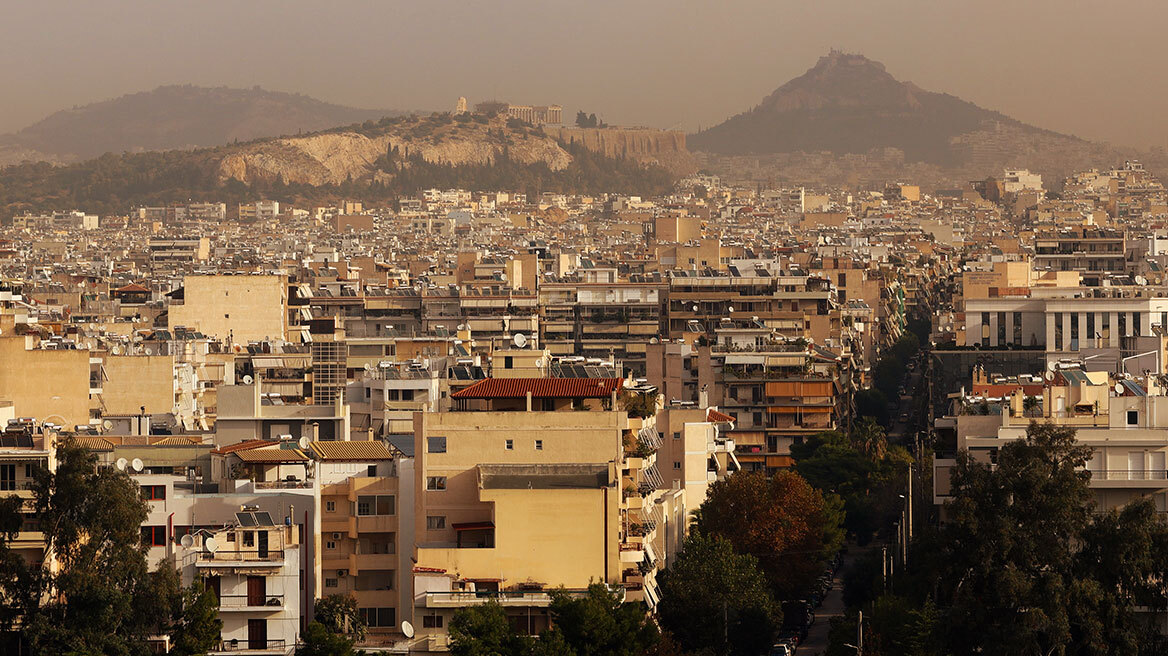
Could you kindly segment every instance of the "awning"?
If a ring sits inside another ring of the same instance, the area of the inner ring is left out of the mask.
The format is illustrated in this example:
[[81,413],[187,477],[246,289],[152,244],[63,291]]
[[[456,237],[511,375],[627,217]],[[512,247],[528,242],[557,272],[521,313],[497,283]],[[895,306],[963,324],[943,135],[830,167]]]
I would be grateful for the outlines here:
[[[494,523],[490,521],[481,521],[479,522],[455,523],[452,524],[452,528],[457,531],[478,530],[494,529]],[[486,580],[484,579],[474,579],[477,580]]]

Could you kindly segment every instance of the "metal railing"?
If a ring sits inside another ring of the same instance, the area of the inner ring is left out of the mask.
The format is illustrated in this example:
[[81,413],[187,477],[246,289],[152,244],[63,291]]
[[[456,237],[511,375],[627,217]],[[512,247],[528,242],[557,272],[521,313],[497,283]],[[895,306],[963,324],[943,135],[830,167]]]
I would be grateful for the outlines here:
[[225,639],[221,640],[213,652],[237,652],[256,651],[283,650],[287,648],[287,641],[283,639],[257,639],[243,638],[241,639]]
[[206,562],[221,562],[225,563],[246,562],[269,562],[282,561],[284,557],[283,549],[270,549],[264,552],[257,549],[239,549],[227,550],[221,546],[221,550],[211,553],[204,552],[199,554],[199,560]]
[[1168,481],[1168,470],[1154,470],[1150,469],[1140,470],[1116,469],[1109,469],[1105,470],[1089,470],[1092,480],[1137,481]]
[[219,596],[220,607],[224,609],[233,609],[251,607],[272,607],[276,609],[283,606],[284,602],[284,595],[280,594],[266,594],[257,596],[246,594],[227,594]]

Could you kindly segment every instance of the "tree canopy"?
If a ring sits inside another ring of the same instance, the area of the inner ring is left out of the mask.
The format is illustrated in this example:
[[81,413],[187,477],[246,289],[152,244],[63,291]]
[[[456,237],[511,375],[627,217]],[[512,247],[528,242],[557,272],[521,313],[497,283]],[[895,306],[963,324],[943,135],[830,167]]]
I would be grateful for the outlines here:
[[798,598],[822,571],[822,562],[842,546],[843,534],[841,527],[843,520],[842,501],[835,495],[824,496],[794,471],[780,471],[769,479],[760,472],[739,472],[711,484],[705,501],[700,508],[696,529],[705,534],[721,536],[730,542],[738,553],[753,555],[757,558],[778,599]]

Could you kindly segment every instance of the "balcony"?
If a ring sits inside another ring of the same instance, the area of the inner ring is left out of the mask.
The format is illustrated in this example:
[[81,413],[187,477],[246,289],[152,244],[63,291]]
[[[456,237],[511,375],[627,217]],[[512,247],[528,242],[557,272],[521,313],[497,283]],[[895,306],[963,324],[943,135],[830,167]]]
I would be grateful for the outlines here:
[[[552,591],[535,590],[529,591],[519,590],[515,591],[447,592],[425,592],[425,608],[460,608],[484,604],[493,601],[505,607],[548,607],[552,600]],[[581,590],[563,589],[562,591],[573,598],[582,598],[588,595],[587,590]]]
[[1168,489],[1168,470],[1142,470],[1108,469],[1106,470],[1090,470],[1091,477],[1090,484],[1091,488],[1111,488]]
[[280,594],[267,594],[257,597],[246,594],[224,594],[219,597],[220,605],[220,612],[278,612],[284,610],[285,606],[284,595]]
[[282,639],[256,639],[244,638],[240,639],[221,640],[209,653],[214,654],[253,654],[257,655],[278,654],[286,654],[292,645]]
[[217,551],[212,553],[200,553],[196,562],[196,566],[206,568],[231,567],[281,567],[284,563],[284,555],[283,550],[268,550],[263,552],[254,549],[250,550]]

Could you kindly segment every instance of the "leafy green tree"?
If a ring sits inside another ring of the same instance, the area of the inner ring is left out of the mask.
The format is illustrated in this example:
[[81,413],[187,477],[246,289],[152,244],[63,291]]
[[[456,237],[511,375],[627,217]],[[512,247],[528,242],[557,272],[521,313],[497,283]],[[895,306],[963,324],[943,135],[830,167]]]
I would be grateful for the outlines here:
[[508,619],[504,608],[494,600],[487,603],[461,609],[454,614],[449,625],[449,633],[451,640],[450,651],[455,656],[518,656],[526,654],[532,649],[532,639],[518,633]]
[[171,631],[171,650],[169,654],[176,656],[196,656],[205,654],[215,646],[220,638],[223,624],[218,614],[219,602],[213,590],[197,580],[182,591],[181,610],[178,621]]
[[[59,447],[57,472],[41,469],[35,473],[32,491],[45,542],[57,562],[53,568],[47,560],[33,565],[19,579],[0,582],[9,598],[20,600],[26,638],[36,653],[114,654],[142,654],[148,651],[146,639],[151,631],[167,623],[167,606],[145,601],[157,599],[148,570],[139,527],[148,514],[137,485],[125,474],[112,469],[97,470],[95,455],[68,441]],[[11,524],[11,516],[0,524]]]
[[563,591],[553,592],[550,614],[554,625],[552,636],[542,635],[539,642],[559,640],[554,634],[558,633],[576,656],[639,656],[654,646],[660,638],[658,629],[649,617],[643,603],[623,603],[620,595],[603,584],[593,583],[582,598],[571,596]]
[[842,546],[844,513],[841,500],[835,495],[824,496],[797,473],[781,470],[768,480],[761,472],[739,472],[710,485],[697,527],[702,533],[722,536],[732,544],[737,552],[756,556],[778,599],[798,599],[821,572],[823,560]]
[[692,652],[707,650],[715,654],[760,654],[769,648],[776,628],[781,621],[781,613],[773,600],[767,580],[754,556],[736,553],[729,541],[719,536],[707,536],[695,531],[687,539],[674,564],[658,576],[663,598],[657,609],[662,627],[678,642],[682,649]]
[[351,635],[357,640],[363,640],[366,634],[366,624],[360,615],[356,599],[350,595],[333,594],[325,596],[315,601],[314,608],[314,619],[323,625],[332,633]]
[[356,656],[361,653],[354,649],[354,641],[344,635],[332,632],[320,622],[314,621],[309,624],[301,635],[301,644],[297,647],[296,656]]
[[945,630],[951,648],[964,651],[978,645],[985,653],[1047,654],[1064,652],[1072,642],[1076,597],[1101,595],[1105,592],[1077,574],[1075,548],[1090,522],[1091,496],[1087,483],[1090,474],[1083,469],[1092,450],[1075,442],[1073,429],[1032,422],[1025,437],[1000,448],[996,467],[972,459],[967,453],[960,454],[952,476],[952,501],[948,504],[949,520],[942,533],[945,548],[937,575],[941,604],[949,607]]

